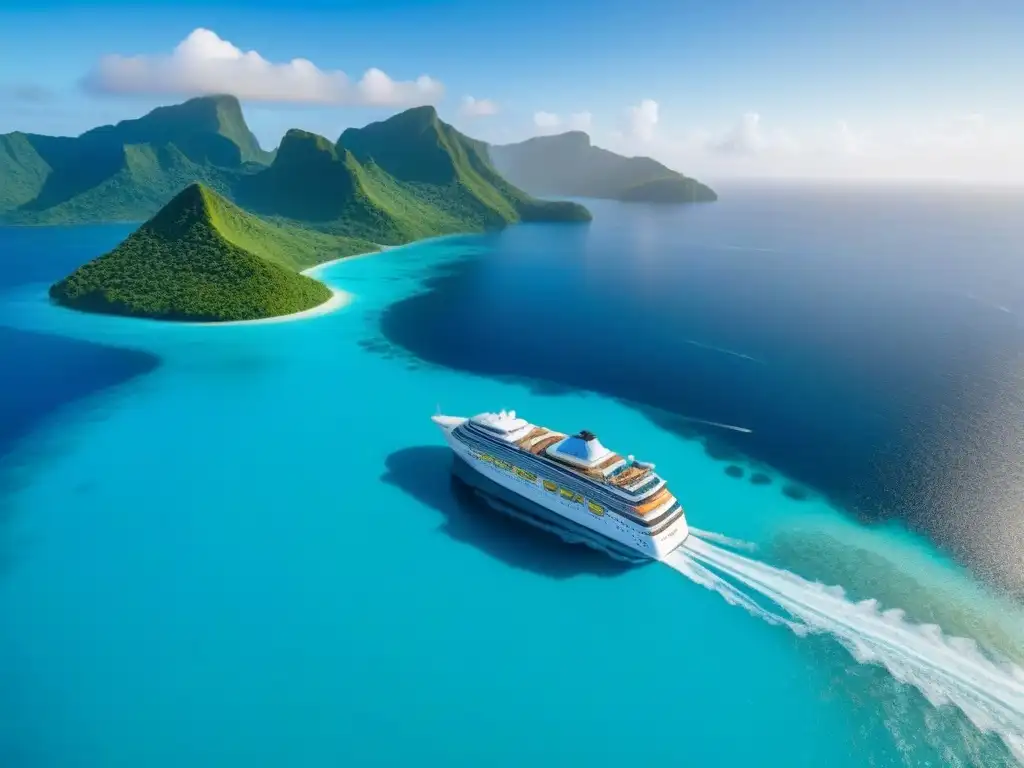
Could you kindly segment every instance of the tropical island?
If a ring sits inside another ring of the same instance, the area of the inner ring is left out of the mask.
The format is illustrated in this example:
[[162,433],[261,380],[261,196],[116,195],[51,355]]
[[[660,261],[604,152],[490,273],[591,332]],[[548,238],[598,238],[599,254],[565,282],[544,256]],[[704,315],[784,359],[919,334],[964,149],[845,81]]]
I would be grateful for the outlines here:
[[717,194],[701,182],[677,172],[648,157],[626,157],[592,145],[589,135],[580,131],[570,131],[558,135],[535,137],[519,143],[489,147],[490,158],[499,172],[517,186],[535,195],[603,198],[635,202],[651,202],[677,204],[717,201]]
[[151,219],[111,252],[87,264],[51,287],[50,296],[57,302],[80,310],[172,320],[220,321],[257,319],[304,311],[330,299],[330,289],[298,272],[329,260],[438,235],[486,231],[518,222],[589,222],[591,214],[577,203],[538,200],[505,180],[491,165],[486,146],[441,121],[433,107],[417,107],[359,129],[347,129],[336,142],[304,131],[290,130],[274,154],[263,151],[245,125],[236,98],[203,97],[70,139],[13,134],[0,137],[0,215],[13,224]]
[[295,272],[295,267],[330,253],[345,255],[345,246],[326,235],[264,221],[248,214],[198,182],[187,187],[151,219],[109,253],[86,264],[50,288],[50,296],[63,305],[87,311],[171,320],[220,321],[256,319],[302,312],[328,301],[333,296],[325,284]]

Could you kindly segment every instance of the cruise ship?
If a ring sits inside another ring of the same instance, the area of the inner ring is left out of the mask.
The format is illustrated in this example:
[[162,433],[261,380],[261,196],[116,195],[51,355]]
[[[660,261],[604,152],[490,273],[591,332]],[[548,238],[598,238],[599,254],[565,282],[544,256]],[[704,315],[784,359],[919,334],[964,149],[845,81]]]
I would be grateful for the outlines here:
[[464,418],[438,414],[433,417],[455,454],[453,469],[455,475],[481,493],[495,507],[555,533],[567,541],[583,543],[626,561],[640,563],[662,558],[682,544],[689,532],[683,510],[651,463],[636,461],[633,456],[623,457],[605,448],[594,434],[585,430],[571,436],[529,423],[510,410]]

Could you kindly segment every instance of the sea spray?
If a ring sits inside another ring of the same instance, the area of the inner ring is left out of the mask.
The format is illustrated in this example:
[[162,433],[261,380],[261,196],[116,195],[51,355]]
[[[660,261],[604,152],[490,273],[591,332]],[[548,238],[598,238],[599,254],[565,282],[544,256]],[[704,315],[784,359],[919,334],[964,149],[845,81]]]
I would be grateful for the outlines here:
[[695,528],[691,526],[689,529],[690,534],[709,541],[724,545],[731,548],[752,551],[756,550],[757,546],[753,543],[731,537],[721,534]]
[[750,613],[772,624],[785,624],[799,634],[805,634],[806,627],[769,611],[735,586],[691,558],[685,557],[677,557],[666,561],[671,567],[697,583],[719,593],[728,603],[742,607]]
[[[860,663],[874,663],[885,667],[898,681],[915,686],[933,705],[954,704],[980,729],[997,733],[1018,760],[1024,762],[1024,670],[1013,664],[997,663],[984,654],[973,640],[945,635],[937,625],[911,623],[899,609],[882,610],[875,600],[851,602],[841,587],[822,585],[709,543],[709,532],[700,532],[665,560],[666,564],[697,583],[721,594],[725,599],[770,622],[785,625],[801,634],[808,632],[832,634]],[[761,597],[769,599],[786,612],[788,619],[771,613],[731,582],[735,582]]]

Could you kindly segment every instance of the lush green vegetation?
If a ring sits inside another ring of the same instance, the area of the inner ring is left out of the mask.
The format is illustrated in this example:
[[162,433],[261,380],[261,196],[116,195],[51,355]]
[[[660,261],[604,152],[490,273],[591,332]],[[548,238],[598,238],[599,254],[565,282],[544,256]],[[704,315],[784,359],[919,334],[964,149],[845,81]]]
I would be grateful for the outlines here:
[[10,210],[28,203],[38,196],[51,170],[34,146],[30,135],[16,132],[11,134],[0,135],[0,211]]
[[394,245],[433,235],[489,229],[517,221],[586,221],[590,215],[579,205],[539,201],[505,181],[490,164],[485,144],[469,139],[441,121],[432,107],[415,108],[361,129],[347,129],[337,143],[301,130],[288,131],[275,153],[264,152],[246,126],[238,101],[228,96],[196,98],[176,106],[158,108],[140,118],[94,129],[74,139],[14,133],[0,136],[0,218],[12,223],[45,224],[145,220],[190,183],[200,182],[255,213],[347,237]]
[[109,221],[139,221],[150,217],[188,184],[199,181],[227,195],[241,178],[264,168],[273,155],[263,151],[245,123],[237,99],[227,96],[196,98],[176,106],[158,108],[140,118],[90,130],[77,138],[51,137],[18,133],[0,135],[0,219],[17,224],[58,224]]
[[716,192],[694,179],[686,177],[649,158],[643,157],[628,158],[591,145],[589,137],[585,133],[574,131],[554,136],[538,137],[516,144],[490,147],[490,156],[498,170],[512,183],[534,194],[545,195],[605,198],[639,202],[685,203],[717,200]]
[[159,109],[142,118],[91,131],[76,139],[6,136],[0,146],[0,179],[11,179],[5,203],[13,220],[42,222],[132,219],[142,211],[160,211],[112,252],[88,264],[52,287],[50,295],[64,304],[86,310],[172,319],[249,319],[301,311],[327,299],[328,288],[295,272],[325,261],[430,236],[498,228],[517,221],[588,221],[591,214],[577,203],[539,201],[508,182],[492,167],[484,144],[468,138],[440,120],[432,107],[415,108],[364,128],[346,130],[337,143],[301,130],[288,131],[270,163],[244,124],[234,98],[216,97]]
[[217,321],[254,319],[293,313],[314,307],[330,298],[330,291],[324,284],[295,272],[293,268],[352,253],[361,245],[330,236],[263,222],[241,210],[200,184],[188,186],[155,216],[111,252],[87,264],[50,288],[51,297],[66,306],[89,311],[173,320]]
[[238,100],[231,95],[195,98],[178,105],[157,108],[140,118],[123,121],[113,126],[103,126],[91,130],[80,136],[80,141],[125,145],[144,144],[176,144],[186,156],[196,162],[205,162],[224,167],[232,167],[244,162],[268,163],[271,155],[261,149],[256,139],[247,126]]
[[385,244],[395,244],[435,235],[491,229],[518,221],[587,221],[591,216],[581,205],[539,201],[509,184],[490,164],[485,145],[466,137],[439,119],[433,107],[419,107],[360,129],[347,129],[336,144],[313,134],[292,129],[285,137],[269,170],[241,179],[235,188],[235,199],[245,207],[263,215],[301,221],[320,230]]

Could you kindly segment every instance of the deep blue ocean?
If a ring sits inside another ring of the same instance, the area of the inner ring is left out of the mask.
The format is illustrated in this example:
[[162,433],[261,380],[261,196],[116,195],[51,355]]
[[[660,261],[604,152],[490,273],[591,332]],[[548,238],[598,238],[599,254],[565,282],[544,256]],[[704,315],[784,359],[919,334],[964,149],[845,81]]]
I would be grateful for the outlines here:
[[[317,276],[354,297],[343,310],[309,320],[215,327],[89,316],[49,305],[46,285],[119,242],[130,226],[0,230],[0,765],[14,767],[447,765],[1016,766],[1024,752],[1024,515],[1024,259],[1024,193],[1005,189],[736,185],[712,205],[672,208],[590,201],[591,225],[520,225],[495,234],[438,239],[326,266]],[[563,431],[592,430],[612,449],[658,463],[700,535],[674,563],[631,568],[498,515],[451,481],[449,454],[429,417],[438,408],[455,416],[511,407],[530,420]]]

